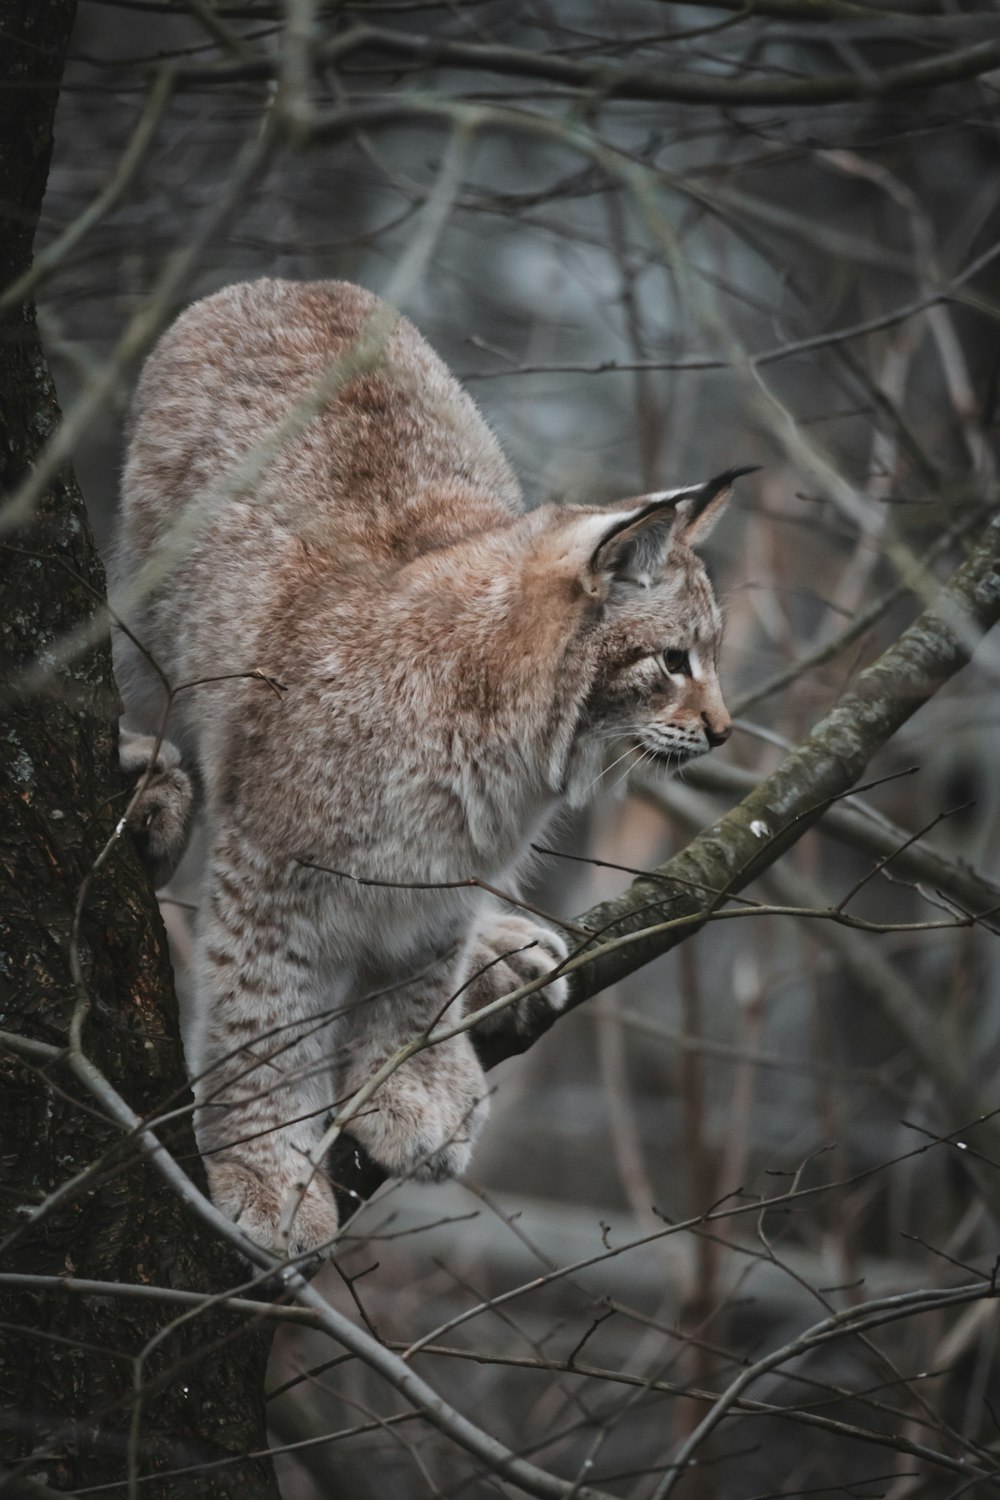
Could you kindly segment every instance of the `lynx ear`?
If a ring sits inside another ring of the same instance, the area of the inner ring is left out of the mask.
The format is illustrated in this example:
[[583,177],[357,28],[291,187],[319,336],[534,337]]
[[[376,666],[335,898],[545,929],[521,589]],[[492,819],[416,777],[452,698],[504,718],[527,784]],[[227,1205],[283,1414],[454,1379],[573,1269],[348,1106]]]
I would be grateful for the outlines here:
[[695,547],[704,541],[713,529],[731,497],[733,483],[737,478],[758,471],[759,465],[728,470],[699,487],[675,492],[675,502],[679,528],[678,537],[686,546]]
[[629,502],[635,509],[609,517],[607,526],[590,556],[588,568],[592,592],[599,592],[601,584],[613,579],[630,582],[646,588],[663,568],[672,545],[677,540],[690,547],[699,544],[708,536],[729,500],[734,480],[755,471],[761,466],[749,466],[726,471],[702,485],[655,493]]
[[600,580],[617,579],[648,587],[652,578],[662,569],[678,524],[676,501],[673,496],[659,495],[624,516],[620,512],[610,523],[590,556],[588,569],[596,587]]

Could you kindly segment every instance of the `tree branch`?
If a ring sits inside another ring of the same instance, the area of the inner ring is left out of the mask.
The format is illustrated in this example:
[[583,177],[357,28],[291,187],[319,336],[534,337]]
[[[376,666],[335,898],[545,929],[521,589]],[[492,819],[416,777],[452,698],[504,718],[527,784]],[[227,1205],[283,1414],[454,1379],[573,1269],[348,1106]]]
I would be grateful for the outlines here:
[[[813,106],[897,94],[977,77],[1000,65],[1000,41],[979,42],[940,56],[879,71],[867,69],[815,77],[750,79],[594,64],[500,44],[455,41],[427,35],[415,35],[361,23],[316,49],[315,62],[320,66],[364,50],[439,66],[544,80],[584,92],[595,100],[618,99],[731,107],[790,105]],[[275,76],[277,61],[263,57],[252,61],[183,70],[178,76],[184,81],[227,82],[262,80]]]
[[[969,910],[983,910],[1000,903],[1000,886],[980,870],[963,861],[953,859],[938,848],[923,841],[902,847],[909,837],[908,833],[872,808],[862,808],[852,799],[829,808],[822,817],[821,829],[841,842],[880,859],[891,856],[891,875],[896,878],[928,883]],[[745,796],[761,783],[755,773],[727,764],[712,762],[691,768],[686,778],[690,786],[717,794]]]

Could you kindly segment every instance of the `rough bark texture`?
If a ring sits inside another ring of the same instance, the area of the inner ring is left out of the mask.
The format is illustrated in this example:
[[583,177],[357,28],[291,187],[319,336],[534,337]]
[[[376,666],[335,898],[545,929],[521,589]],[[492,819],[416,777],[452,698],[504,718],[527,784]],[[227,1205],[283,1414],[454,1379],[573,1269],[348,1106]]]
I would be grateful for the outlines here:
[[[58,1045],[64,1041],[78,995],[69,964],[73,915],[82,882],[125,805],[116,766],[116,700],[107,638],[40,679],[39,668],[64,638],[91,618],[105,586],[75,480],[65,472],[45,492],[31,527],[0,533],[0,981],[5,1029]],[[212,1290],[239,1282],[241,1270],[56,1067],[44,1073],[1,1053],[5,1231],[18,1235],[4,1253],[5,1268]],[[21,1295],[0,1300],[0,1450],[18,1478],[7,1493],[27,1492],[33,1478],[59,1491],[124,1479],[127,1467],[136,1357],[171,1318],[151,1304]],[[86,1050],[141,1114],[187,1094],[166,945],[154,900],[128,840],[122,840],[87,897],[78,947],[91,1008],[83,1030]],[[133,1452],[140,1476],[266,1447],[262,1397],[268,1335],[245,1331],[246,1319],[222,1314],[182,1322],[153,1353],[143,1376],[147,1389]],[[0,282],[4,286],[27,267],[51,152],[52,120],[76,0],[10,0],[0,6],[5,82],[0,102]],[[59,419],[56,398],[29,307],[16,309],[0,329],[0,486],[7,495],[21,480]],[[269,1460],[240,1458],[205,1476],[147,1481],[144,1497],[278,1497]],[[64,1207],[29,1225],[25,1210],[96,1161],[102,1170]],[[169,1131],[172,1146],[190,1164],[195,1149],[186,1117]]]

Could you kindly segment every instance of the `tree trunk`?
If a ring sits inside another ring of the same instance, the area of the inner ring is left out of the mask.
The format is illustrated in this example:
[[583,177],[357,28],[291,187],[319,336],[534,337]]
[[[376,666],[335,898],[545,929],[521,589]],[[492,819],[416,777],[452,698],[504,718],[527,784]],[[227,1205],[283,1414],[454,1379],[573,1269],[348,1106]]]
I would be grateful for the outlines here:
[[[3,706],[0,718],[0,986],[6,1031],[61,1046],[76,1006],[84,1008],[83,1047],[140,1114],[189,1101],[164,935],[152,893],[127,838],[120,839],[86,895],[76,944],[72,927],[82,884],[125,806],[115,758],[117,704],[106,632],[84,650],[64,651],[68,639],[91,623],[104,595],[104,580],[74,477],[66,471],[46,489],[29,524],[12,529],[7,515],[0,522],[0,651]],[[234,1314],[198,1314],[168,1331],[140,1367],[136,1358],[174,1319],[154,1302],[16,1294],[0,1298],[0,1443],[8,1469],[7,1493],[38,1493],[38,1483],[59,1491],[123,1480],[133,1465],[147,1497],[278,1497],[269,1459],[243,1456],[266,1447],[262,1388],[269,1336]],[[2,1047],[5,1269],[214,1291],[241,1281],[241,1270],[58,1066],[37,1067]],[[51,152],[53,115],[76,0],[6,0],[0,9],[6,87],[0,101],[0,283],[5,287],[27,269]],[[60,420],[52,381],[39,344],[32,305],[14,307],[0,326],[0,483],[9,497]],[[187,1111],[169,1129],[169,1144],[194,1172],[199,1169]],[[47,1196],[96,1163],[98,1169],[49,1212],[37,1212]],[[207,1462],[219,1467],[171,1479],[167,1472]]]

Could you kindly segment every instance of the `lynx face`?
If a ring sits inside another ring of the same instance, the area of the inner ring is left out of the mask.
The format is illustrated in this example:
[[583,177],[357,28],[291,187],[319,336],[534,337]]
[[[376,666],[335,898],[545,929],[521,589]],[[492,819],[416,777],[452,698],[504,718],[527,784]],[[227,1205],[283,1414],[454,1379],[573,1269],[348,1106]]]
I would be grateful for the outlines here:
[[587,704],[590,722],[584,736],[598,737],[615,746],[618,756],[632,748],[636,753],[633,766],[659,764],[671,771],[728,740],[732,725],[723,701],[717,674],[717,659],[722,626],[714,606],[704,626],[675,624],[669,619],[665,628],[657,630],[655,617],[648,622],[654,628],[640,633],[646,637],[610,659]]
[[654,496],[630,512],[600,517],[600,536],[587,561],[583,590],[593,603],[590,629],[591,679],[577,725],[566,784],[571,801],[582,800],[594,780],[620,766],[614,785],[624,785],[634,771],[658,767],[670,772],[727,741],[732,727],[718,681],[718,660],[723,621],[708,575],[692,547],[706,537],[728,499],[735,470],[699,488]]

